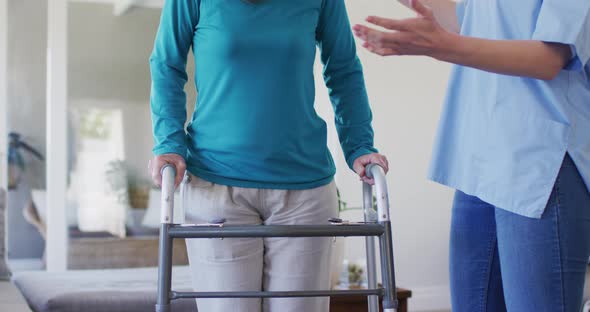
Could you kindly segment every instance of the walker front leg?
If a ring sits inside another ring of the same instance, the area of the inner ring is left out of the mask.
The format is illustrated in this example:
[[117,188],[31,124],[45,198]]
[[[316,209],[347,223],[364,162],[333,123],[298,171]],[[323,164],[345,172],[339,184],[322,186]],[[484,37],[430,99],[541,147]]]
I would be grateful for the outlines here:
[[156,312],[171,312],[170,302],[172,263],[172,240],[169,235],[168,231],[169,231],[170,224],[162,224],[160,229],[159,252],[159,261],[158,276],[157,295]]
[[392,242],[391,225],[390,221],[381,221],[380,224],[384,225],[385,232],[380,238],[380,246],[382,269],[382,277],[384,290],[383,305],[384,312],[396,312],[398,308],[398,302],[396,288],[394,266],[394,262],[392,246]]
[[[366,245],[367,276],[368,288],[371,289],[377,289],[376,259],[375,238],[371,236],[365,237]],[[364,220],[369,223],[377,221],[376,212],[373,205],[373,193],[372,186],[366,183],[363,183],[363,200]],[[368,297],[368,312],[378,312],[379,308],[379,302],[378,304],[379,296],[373,295]]]
[[170,312],[171,308],[170,304],[171,300],[170,296],[171,290],[172,264],[172,239],[169,234],[170,227],[173,221],[174,199],[174,195],[175,187],[174,183],[176,174],[174,166],[167,165],[162,168],[162,187],[161,210],[161,224],[159,242],[159,258],[158,273],[157,296],[157,300],[155,308],[156,312]]
[[379,238],[382,270],[382,280],[384,289],[383,302],[383,308],[385,312],[396,312],[398,308],[398,304],[396,288],[393,251],[393,243],[390,216],[389,215],[389,199],[387,185],[383,168],[377,165],[370,165],[366,168],[368,177],[373,178],[375,182],[376,195],[377,199],[377,206],[378,222],[383,226],[384,232]]

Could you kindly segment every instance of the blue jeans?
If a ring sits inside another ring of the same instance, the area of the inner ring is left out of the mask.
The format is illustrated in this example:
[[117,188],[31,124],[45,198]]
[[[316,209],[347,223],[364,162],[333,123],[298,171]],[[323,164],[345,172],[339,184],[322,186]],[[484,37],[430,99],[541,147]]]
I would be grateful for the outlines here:
[[527,218],[495,207],[477,198],[457,191],[454,202],[451,230],[450,254],[452,312],[544,312],[580,312],[585,278],[590,252],[590,195],[573,161],[566,155],[546,209],[541,219]]

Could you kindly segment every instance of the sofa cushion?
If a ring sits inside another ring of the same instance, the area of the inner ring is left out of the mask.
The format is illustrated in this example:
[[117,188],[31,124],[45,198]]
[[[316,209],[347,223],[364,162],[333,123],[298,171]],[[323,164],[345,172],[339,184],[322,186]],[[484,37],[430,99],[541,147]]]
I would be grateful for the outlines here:
[[[98,270],[70,271],[58,273],[41,271],[21,272],[14,274],[13,281],[23,294],[32,310],[36,312],[139,312],[154,311],[156,300],[156,294],[157,268],[140,268],[134,269]],[[183,291],[191,291],[190,271],[187,266],[173,267],[172,285],[174,290]],[[187,311],[196,311],[195,300],[176,300],[172,302],[172,310],[180,312]]]

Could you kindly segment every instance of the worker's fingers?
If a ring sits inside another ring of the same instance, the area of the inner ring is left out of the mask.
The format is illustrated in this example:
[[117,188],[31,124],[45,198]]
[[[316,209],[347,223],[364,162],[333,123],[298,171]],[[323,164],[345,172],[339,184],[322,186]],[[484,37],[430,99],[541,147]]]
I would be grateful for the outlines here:
[[422,1],[418,0],[412,0],[411,3],[413,9],[419,14],[425,17],[430,19],[434,19],[434,14],[431,8],[428,7],[423,4]]

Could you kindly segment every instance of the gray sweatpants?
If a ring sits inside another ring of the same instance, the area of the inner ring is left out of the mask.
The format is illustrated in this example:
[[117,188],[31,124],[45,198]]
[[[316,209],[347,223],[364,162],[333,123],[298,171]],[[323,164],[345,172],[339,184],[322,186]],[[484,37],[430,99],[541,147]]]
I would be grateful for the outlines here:
[[[326,290],[330,288],[330,261],[332,238],[238,238],[234,239],[187,239],[187,246],[192,277],[194,291],[261,291]],[[215,219],[225,218],[227,224],[255,225],[263,224],[268,225],[325,224],[327,220],[338,215],[338,203],[335,183],[309,190],[285,190],[253,189],[223,186],[211,183],[189,174],[185,187],[185,214],[187,223],[205,223]],[[273,298],[269,299],[197,299],[198,312],[327,312],[329,308],[329,298]]]

